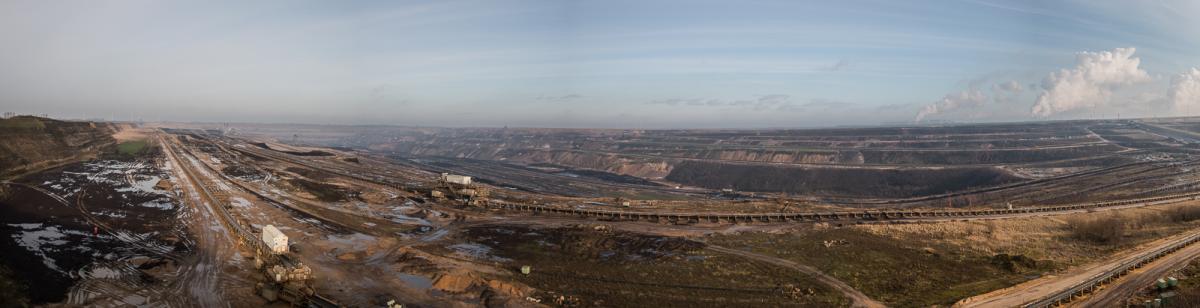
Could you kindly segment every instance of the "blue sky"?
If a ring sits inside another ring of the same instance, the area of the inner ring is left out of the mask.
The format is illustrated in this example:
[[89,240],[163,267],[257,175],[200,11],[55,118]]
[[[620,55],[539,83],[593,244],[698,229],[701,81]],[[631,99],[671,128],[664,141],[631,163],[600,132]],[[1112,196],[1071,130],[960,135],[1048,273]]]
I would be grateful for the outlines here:
[[949,121],[971,122],[1190,114],[1200,92],[1200,52],[1199,4],[1189,1],[413,1],[347,2],[317,1],[134,1],[86,2],[4,1],[0,7],[0,109],[57,116],[186,121],[231,121],[458,126],[624,127],[650,128],[801,127]]

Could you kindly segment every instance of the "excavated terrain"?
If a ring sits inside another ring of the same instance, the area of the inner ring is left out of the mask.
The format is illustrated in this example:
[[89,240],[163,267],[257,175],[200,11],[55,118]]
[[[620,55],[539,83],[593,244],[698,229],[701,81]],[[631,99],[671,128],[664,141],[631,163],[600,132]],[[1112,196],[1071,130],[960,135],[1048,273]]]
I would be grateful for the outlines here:
[[[390,301],[417,307],[508,306],[626,307],[675,306],[921,307],[981,303],[1023,303],[1082,282],[1074,280],[1186,237],[1196,225],[1199,178],[1187,121],[1074,121],[932,127],[789,130],[661,130],[472,129],[250,125],[229,128],[192,124],[116,125],[61,122],[97,139],[89,143],[37,129],[6,133],[64,140],[56,149],[95,146],[95,154],[59,159],[13,177],[0,193],[0,280],[6,304],[217,306],[258,307],[267,305],[382,306]],[[304,291],[296,297],[269,296],[273,277],[262,262],[303,267],[309,275],[280,286]],[[276,257],[264,257],[252,244],[269,224],[290,238],[289,246]],[[472,184],[442,181],[441,173],[473,176]],[[1121,296],[1105,293],[1087,302],[1108,303]],[[1175,254],[1172,265],[1193,257]],[[1151,264],[1153,274],[1169,269]],[[1051,287],[1021,289],[1030,283]],[[1073,207],[1104,201],[1104,206]],[[1112,290],[1138,289],[1121,284]]]
[[115,131],[111,124],[87,122],[70,122],[26,116],[0,119],[0,155],[0,177],[8,177],[85,157],[89,155],[94,156],[102,149],[116,142],[111,136]]

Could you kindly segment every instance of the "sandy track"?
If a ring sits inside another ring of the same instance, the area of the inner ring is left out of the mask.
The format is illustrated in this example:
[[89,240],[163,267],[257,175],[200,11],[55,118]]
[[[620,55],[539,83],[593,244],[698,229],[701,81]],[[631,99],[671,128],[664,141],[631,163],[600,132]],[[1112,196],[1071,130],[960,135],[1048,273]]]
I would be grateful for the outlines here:
[[183,295],[189,295],[198,306],[209,307],[221,306],[231,301],[226,296],[221,278],[221,268],[230,257],[237,252],[229,233],[219,221],[209,202],[202,197],[199,179],[192,178],[189,169],[194,168],[175,156],[174,149],[164,140],[160,139],[178,185],[183,189],[185,197],[181,200],[186,205],[190,221],[188,225],[196,242],[196,252],[195,259],[182,265],[182,270],[174,292]]
[[[1175,235],[1138,246],[1116,254],[1104,260],[1072,268],[1062,273],[1046,276],[1010,287],[959,301],[953,307],[1016,307],[1029,302],[1049,296],[1083,283],[1095,276],[1115,268],[1124,262],[1132,260],[1163,247],[1169,246],[1191,235],[1191,232]],[[1173,259],[1182,254],[1177,253],[1166,256],[1165,259]],[[1194,245],[1188,247],[1185,251],[1199,247],[1200,245]]]
[[1172,271],[1184,267],[1192,260],[1200,256],[1200,245],[1190,245],[1180,250],[1165,256],[1131,272],[1113,283],[1099,289],[1081,301],[1074,302],[1069,306],[1076,307],[1112,307],[1125,306],[1124,301],[1134,293],[1150,286],[1159,278],[1163,278]]

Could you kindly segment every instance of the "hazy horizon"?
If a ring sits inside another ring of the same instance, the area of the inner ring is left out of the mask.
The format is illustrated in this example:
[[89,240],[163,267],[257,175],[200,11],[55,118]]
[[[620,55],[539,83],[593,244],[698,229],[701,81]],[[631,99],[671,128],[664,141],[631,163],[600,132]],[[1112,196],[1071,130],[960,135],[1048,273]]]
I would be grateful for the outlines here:
[[809,128],[851,126],[884,126],[936,122],[980,123],[1091,118],[1185,116],[1200,112],[1200,62],[1200,23],[1189,17],[1200,10],[1200,4],[1187,1],[1120,2],[1116,1],[953,1],[800,3],[767,1],[734,4],[719,2],[568,2],[546,1],[492,2],[455,1],[407,2],[181,2],[57,3],[16,1],[0,3],[0,67],[0,110],[68,118],[220,123],[224,122],[457,127],[669,128]]
[[[598,127],[576,126],[532,126],[510,125],[478,125],[474,126],[456,125],[409,125],[400,123],[390,124],[313,123],[280,121],[276,122],[180,121],[151,121],[121,120],[111,121],[107,119],[97,118],[88,119],[82,118],[59,118],[59,120],[76,121],[84,121],[99,120],[122,123],[165,124],[169,128],[170,124],[191,125],[213,128],[224,126],[234,127],[239,125],[254,126],[308,126],[331,127],[381,127],[451,129],[544,129],[579,130],[801,130],[907,127],[942,127],[965,126],[1006,125],[1029,123],[1045,123],[1079,121],[1133,120],[1162,119],[1179,119],[1194,118],[1195,116],[1155,116],[1151,117],[1111,117],[1059,119],[1039,119],[976,121],[937,121],[915,122],[910,121],[888,122],[869,124],[840,124],[805,126],[769,126],[747,127],[661,127],[657,128],[639,127]],[[41,116],[36,114],[28,114],[34,116]]]

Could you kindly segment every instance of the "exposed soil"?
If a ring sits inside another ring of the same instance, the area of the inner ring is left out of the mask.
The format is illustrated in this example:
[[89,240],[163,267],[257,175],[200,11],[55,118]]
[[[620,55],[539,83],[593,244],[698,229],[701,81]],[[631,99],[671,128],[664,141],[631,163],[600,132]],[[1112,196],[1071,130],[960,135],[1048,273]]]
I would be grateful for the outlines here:
[[450,251],[467,257],[498,262],[515,272],[523,265],[531,265],[532,273],[528,275],[515,274],[517,281],[534,287],[541,291],[533,296],[553,305],[576,306],[650,307],[657,306],[737,306],[754,305],[777,306],[840,306],[849,304],[839,294],[801,273],[784,270],[772,265],[754,262],[703,250],[705,244],[684,239],[646,235],[581,226],[574,228],[537,229],[520,226],[489,226],[467,229],[464,235],[465,242],[447,247]]
[[[28,287],[30,301],[35,304],[59,302],[67,299],[68,291],[78,281],[96,276],[113,278],[132,274],[116,270],[136,258],[139,267],[145,265],[147,270],[172,262],[164,258],[186,254],[188,250],[184,235],[174,221],[178,207],[166,193],[154,188],[161,176],[152,167],[133,162],[99,161],[70,165],[64,168],[32,175],[23,180],[64,198],[65,204],[40,191],[17,185],[8,185],[8,197],[0,201],[0,249],[4,254],[0,261],[11,270],[13,278]],[[138,274],[135,279],[153,282],[156,278]]]
[[291,185],[301,189],[306,192],[310,193],[319,200],[325,202],[338,202],[356,200],[358,193],[343,188],[339,186],[316,182],[304,179],[297,178],[295,179],[289,179],[288,182]]

